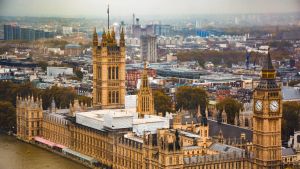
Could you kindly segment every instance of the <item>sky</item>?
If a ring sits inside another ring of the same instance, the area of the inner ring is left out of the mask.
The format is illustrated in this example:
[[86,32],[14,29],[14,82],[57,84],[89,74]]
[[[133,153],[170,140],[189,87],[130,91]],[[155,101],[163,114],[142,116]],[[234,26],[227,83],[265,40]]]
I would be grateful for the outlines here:
[[131,16],[133,12],[137,15],[145,15],[149,16],[154,15],[164,15],[168,16],[177,15],[213,14],[261,13],[277,13],[300,12],[300,0],[0,0],[0,16],[36,16],[51,17],[55,16],[64,17],[104,17],[106,13],[107,4],[110,3],[110,11],[113,16]]

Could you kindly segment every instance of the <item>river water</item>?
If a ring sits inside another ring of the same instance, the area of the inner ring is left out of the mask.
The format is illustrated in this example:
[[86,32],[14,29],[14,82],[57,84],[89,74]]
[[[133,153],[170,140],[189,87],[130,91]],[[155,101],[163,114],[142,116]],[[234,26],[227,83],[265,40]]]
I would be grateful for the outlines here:
[[11,136],[4,135],[0,133],[0,169],[89,169],[77,163],[55,154],[50,152],[18,140],[15,137]]

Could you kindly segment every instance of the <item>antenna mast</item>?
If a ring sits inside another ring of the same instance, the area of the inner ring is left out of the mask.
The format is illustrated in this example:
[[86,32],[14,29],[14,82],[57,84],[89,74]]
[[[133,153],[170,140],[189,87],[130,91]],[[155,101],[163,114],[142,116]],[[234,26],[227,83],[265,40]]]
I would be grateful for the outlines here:
[[107,10],[108,20],[108,31],[109,29],[110,22],[109,24],[110,21],[109,16],[109,3],[108,6]]

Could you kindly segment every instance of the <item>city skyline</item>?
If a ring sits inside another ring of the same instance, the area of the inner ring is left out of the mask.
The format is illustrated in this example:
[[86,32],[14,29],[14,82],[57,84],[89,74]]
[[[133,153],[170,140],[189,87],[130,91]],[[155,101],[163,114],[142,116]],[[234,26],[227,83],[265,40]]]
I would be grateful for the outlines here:
[[[81,0],[74,2],[75,1],[66,0],[62,2],[58,0],[47,1],[30,0],[26,1],[18,0],[0,0],[0,16],[17,16],[58,17],[105,17],[107,5],[109,3],[111,7],[111,11],[116,17],[121,16],[129,17],[134,13],[141,16],[155,16],[159,15],[164,16],[192,15],[211,14],[234,14],[277,13],[285,13],[300,12],[300,0],[288,0],[284,1],[276,0],[268,0],[261,2],[258,0],[251,1],[247,0],[231,0],[227,1],[223,0],[199,1],[191,0],[187,0],[183,2],[178,0],[167,0],[161,1],[157,0],[149,1],[126,0],[122,1],[117,0],[103,1],[91,0],[85,1]],[[178,11],[182,11],[179,14]]]

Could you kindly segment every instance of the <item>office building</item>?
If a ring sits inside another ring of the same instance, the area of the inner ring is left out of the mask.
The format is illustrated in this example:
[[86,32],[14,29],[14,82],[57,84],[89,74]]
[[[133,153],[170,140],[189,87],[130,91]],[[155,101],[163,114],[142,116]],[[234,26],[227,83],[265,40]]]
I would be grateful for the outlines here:
[[43,30],[34,29],[30,28],[24,28],[17,25],[4,25],[4,40],[17,40],[32,41],[47,38],[53,38],[54,36],[54,32],[46,32]]
[[156,36],[149,35],[141,36],[140,44],[141,48],[141,60],[146,61],[152,63],[158,62],[157,61],[157,45]]

